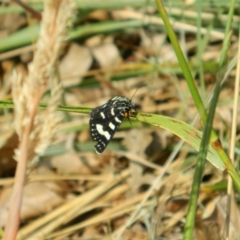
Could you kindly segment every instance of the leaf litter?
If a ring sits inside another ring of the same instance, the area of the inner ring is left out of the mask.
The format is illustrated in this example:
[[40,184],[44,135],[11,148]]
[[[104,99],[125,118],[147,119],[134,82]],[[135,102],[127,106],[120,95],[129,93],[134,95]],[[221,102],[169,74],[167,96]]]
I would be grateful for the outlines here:
[[[24,195],[21,212],[21,226],[17,239],[35,239],[39,237],[57,239],[159,239],[181,239],[193,174],[197,156],[195,150],[184,144],[174,159],[165,170],[164,165],[180,140],[168,131],[143,124],[135,128],[126,121],[103,155],[95,155],[88,128],[89,116],[73,113],[66,113],[53,142],[54,149],[51,155],[43,154],[34,170],[28,175],[24,189]],[[138,89],[132,101],[140,105],[140,111],[161,114],[190,123],[196,114],[196,110],[187,88],[171,46],[163,30],[157,26],[158,21],[154,16],[147,27],[142,27],[92,36],[73,42],[69,42],[62,55],[58,67],[64,88],[63,105],[95,107],[105,102],[118,93],[131,99],[131,93]],[[203,183],[199,198],[199,206],[194,235],[194,239],[208,239],[211,233],[211,239],[220,239],[223,234],[220,230],[224,228],[224,213],[226,209],[226,202],[222,196],[225,191],[214,190],[208,187],[227,179],[220,171],[208,163],[204,172]],[[0,225],[4,227],[8,211],[8,205],[16,165],[12,163],[13,152],[18,143],[13,131],[13,112],[3,110],[0,117],[1,147],[0,163],[1,169],[0,212]],[[227,141],[228,127],[231,123],[233,92],[232,78],[236,73],[232,71],[221,93],[214,126],[219,132],[221,137]],[[21,49],[16,56],[1,61],[1,99],[9,99],[11,93],[9,85],[13,70],[18,69],[24,77],[28,71],[27,64],[31,60],[25,61]],[[117,19],[140,18],[145,16],[135,9],[121,11],[111,10],[94,11],[83,19],[77,19],[81,25],[96,22],[113,21]],[[195,48],[197,44],[194,33],[189,30],[181,40],[190,62],[194,60],[196,53]],[[211,40],[202,56],[203,61],[214,63],[218,59],[221,42]],[[235,211],[231,212],[233,229],[231,233],[233,238],[240,235],[238,226],[239,212],[238,207],[234,205]],[[24,22],[23,15],[17,15],[21,21],[17,26],[9,23],[0,29],[0,36],[18,30]],[[209,93],[214,85],[216,72],[210,71],[206,68],[204,73],[206,78],[206,93]],[[139,74],[139,63],[156,64],[155,70],[144,74]],[[144,203],[142,202],[157,177],[164,172],[163,176]],[[177,25],[176,31],[181,34],[187,29],[188,23]],[[140,204],[141,208],[128,226],[125,225]],[[237,46],[233,43],[230,49],[233,58]],[[222,35],[213,30],[212,36],[219,39]],[[47,90],[43,100],[47,103],[49,98]],[[125,71],[123,66],[128,66],[131,71]],[[201,130],[201,124],[197,123],[195,127]],[[0,18],[9,18],[11,14]],[[196,82],[200,79],[196,76]],[[58,153],[64,149],[64,153]],[[27,23],[26,15],[24,19]]]

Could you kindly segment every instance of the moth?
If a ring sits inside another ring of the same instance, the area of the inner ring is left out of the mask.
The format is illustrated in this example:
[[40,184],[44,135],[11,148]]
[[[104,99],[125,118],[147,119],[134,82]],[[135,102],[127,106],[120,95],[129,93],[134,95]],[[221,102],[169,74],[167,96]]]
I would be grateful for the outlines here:
[[115,96],[106,103],[93,109],[91,113],[89,122],[90,128],[90,133],[93,140],[97,142],[95,149],[98,154],[101,154],[105,149],[113,137],[116,131],[121,124],[124,118],[128,118],[133,115],[132,109],[134,109],[136,113],[136,105],[129,100],[125,97],[121,96]]

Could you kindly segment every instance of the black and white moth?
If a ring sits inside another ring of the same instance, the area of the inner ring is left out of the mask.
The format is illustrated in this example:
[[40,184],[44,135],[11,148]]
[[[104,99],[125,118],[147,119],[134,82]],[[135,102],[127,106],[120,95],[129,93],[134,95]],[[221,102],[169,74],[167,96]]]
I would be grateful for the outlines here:
[[98,143],[95,146],[96,151],[99,155],[104,151],[107,146],[125,117],[128,118],[133,115],[132,110],[136,108],[136,105],[131,102],[132,101],[122,96],[116,96],[111,99],[106,103],[100,106],[95,108],[92,110],[89,123],[90,127],[90,131],[92,139]]

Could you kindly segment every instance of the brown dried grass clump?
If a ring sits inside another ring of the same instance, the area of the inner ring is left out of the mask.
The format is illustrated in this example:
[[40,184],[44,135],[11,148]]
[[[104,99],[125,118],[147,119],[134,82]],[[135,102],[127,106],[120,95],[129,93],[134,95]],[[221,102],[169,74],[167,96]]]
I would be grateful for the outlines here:
[[[61,55],[66,42],[68,28],[75,10],[75,1],[71,0],[44,0],[45,8],[42,17],[41,29],[36,51],[32,62],[29,66],[29,73],[25,80],[20,73],[15,72],[12,80],[13,84],[13,96],[15,115],[15,127],[20,140],[20,145],[16,152],[16,157],[18,161],[18,165],[16,173],[11,205],[8,222],[6,228],[5,239],[14,239],[19,223],[19,214],[21,205],[22,191],[23,185],[25,180],[25,176],[27,163],[32,167],[35,165],[39,157],[52,142],[57,125],[61,119],[56,109],[61,99],[62,89],[60,80],[57,73],[58,60]],[[43,113],[38,113],[38,108],[41,98],[48,87],[50,88],[51,94],[46,111]]]

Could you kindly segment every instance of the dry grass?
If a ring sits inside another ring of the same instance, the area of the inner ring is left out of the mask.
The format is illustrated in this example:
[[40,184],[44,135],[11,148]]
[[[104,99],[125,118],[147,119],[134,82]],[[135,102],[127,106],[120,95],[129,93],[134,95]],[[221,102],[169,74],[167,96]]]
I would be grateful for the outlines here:
[[[197,155],[193,150],[169,132],[158,128],[142,125],[133,121],[131,125],[124,121],[122,130],[116,133],[113,141],[101,156],[92,151],[94,144],[90,138],[88,126],[89,117],[71,113],[63,116],[57,109],[63,95],[67,105],[95,107],[105,102],[116,93],[131,98],[133,92],[140,86],[132,101],[142,106],[141,111],[163,114],[192,123],[197,112],[180,71],[175,55],[164,33],[159,31],[159,26],[163,23],[156,17],[145,18],[146,11],[153,12],[151,8],[138,11],[132,9],[95,11],[85,18],[78,20],[83,25],[99,22],[110,20],[129,19],[149,21],[149,29],[140,27],[136,30],[130,29],[120,33],[101,34],[87,37],[79,42],[69,42],[66,49],[67,30],[75,13],[75,2],[70,0],[46,1],[42,17],[40,34],[33,57],[26,70],[22,65],[28,65],[23,61],[27,48],[21,48],[9,53],[0,54],[0,59],[22,53],[21,58],[14,68],[9,66],[12,60],[4,61],[4,72],[13,74],[3,78],[12,80],[12,98],[14,102],[14,125],[20,143],[16,153],[18,168],[14,179],[10,170],[1,171],[0,220],[2,226],[6,223],[5,239],[33,239],[137,239],[182,239],[182,234]],[[204,172],[204,178],[199,197],[199,207],[197,212],[194,239],[199,240],[209,239],[218,240],[224,235],[226,204],[226,176],[208,162]],[[214,125],[226,145],[232,118],[233,83],[229,80],[221,93],[218,109]],[[198,44],[195,37],[197,27],[176,19],[174,27],[179,34],[179,40],[194,72],[196,72],[196,49]],[[209,42],[202,56],[202,62],[215,65],[220,53],[221,45],[224,34],[216,29],[209,33]],[[2,149],[0,155],[8,160],[7,148],[14,150],[17,141],[6,122],[12,119],[12,112],[6,112],[4,117],[0,117],[1,142]],[[202,93],[208,99],[214,85],[216,72],[212,70],[214,65],[204,68],[204,78],[206,85],[206,92]],[[236,239],[240,234],[238,206],[233,204],[231,215],[232,225],[230,239]],[[229,50],[229,58],[234,59],[238,48],[235,37]],[[1,96],[7,99],[9,86],[1,89]],[[230,80],[237,74],[232,66],[227,75]],[[209,21],[213,19],[212,13],[205,12],[201,16]],[[46,102],[48,106],[44,111],[38,109],[39,102]],[[13,199],[8,214],[8,203],[13,184]],[[92,79],[99,81],[101,87],[91,88]],[[189,9],[185,16],[196,16],[195,12]],[[174,14],[183,14],[178,8],[173,8]],[[207,33],[207,27],[203,26],[200,32]],[[196,81],[200,90],[199,76],[196,74]],[[139,74],[144,69],[150,72]],[[198,121],[195,126],[201,128]],[[21,218],[21,227],[17,230]],[[0,157],[0,164],[5,160]],[[116,139],[123,140],[120,144]],[[9,213],[10,219],[5,220]],[[111,81],[117,79],[122,81]]]

